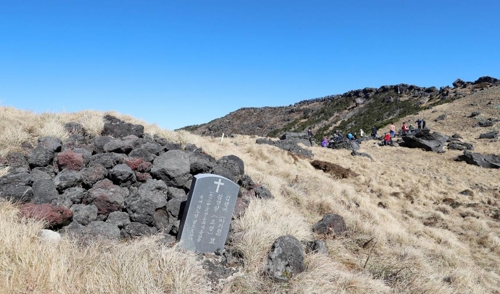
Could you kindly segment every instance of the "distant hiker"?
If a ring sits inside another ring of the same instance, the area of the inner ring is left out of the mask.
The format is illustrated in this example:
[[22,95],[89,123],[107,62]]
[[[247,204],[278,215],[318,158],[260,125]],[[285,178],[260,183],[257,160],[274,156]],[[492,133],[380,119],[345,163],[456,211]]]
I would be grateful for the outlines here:
[[377,133],[377,129],[374,125],[372,128],[372,132],[371,135],[373,139],[377,139],[378,137]]
[[395,132],[396,128],[394,124],[391,122],[390,127],[390,134],[391,138],[395,137]]
[[309,143],[310,141],[310,146],[313,146],[313,142],[312,140],[314,135],[313,134],[311,129],[309,128],[307,132]]
[[405,121],[404,123],[403,121],[402,128],[403,135],[406,135],[408,133],[409,129]]
[[415,128],[411,123],[409,127],[410,134],[415,132]]
[[328,145],[328,140],[326,136],[324,136],[322,143],[321,142],[322,147],[327,147]]
[[391,140],[391,136],[390,133],[385,133],[383,144],[385,145],[389,145],[392,139]]
[[425,129],[426,127],[426,123],[425,119],[422,119],[422,129]]
[[362,130],[364,129],[360,129],[360,136],[362,139],[365,135],[364,131]]
[[422,128],[422,122],[423,120],[419,118],[418,117],[417,121],[414,121],[418,124],[417,125],[419,132]]
[[354,138],[354,136],[349,132],[346,137],[348,138],[346,139],[353,140]]

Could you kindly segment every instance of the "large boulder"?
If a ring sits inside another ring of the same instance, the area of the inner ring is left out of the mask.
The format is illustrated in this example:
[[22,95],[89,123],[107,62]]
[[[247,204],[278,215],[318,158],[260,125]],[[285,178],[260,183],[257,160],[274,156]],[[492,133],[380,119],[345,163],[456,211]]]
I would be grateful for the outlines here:
[[457,159],[457,161],[464,161],[469,164],[475,165],[487,168],[500,168],[500,156],[499,156],[492,154],[487,154],[473,153],[466,151],[464,151],[463,155],[460,155]]
[[294,275],[305,271],[305,263],[304,265],[305,253],[302,244],[294,237],[290,235],[279,237],[274,243],[268,257],[266,268],[266,270],[270,277],[277,281],[288,281]]
[[418,148],[423,149],[427,151],[442,152],[446,144],[448,137],[444,135],[440,134],[436,132],[432,133],[431,134],[429,130],[425,129],[413,135],[402,136],[404,142],[404,146],[411,148]]
[[163,180],[167,185],[172,185],[178,187],[183,187],[192,177],[190,173],[190,168],[189,155],[185,152],[181,150],[171,150],[159,156],[154,160],[151,172],[154,178]]
[[133,124],[125,122],[115,117],[107,114],[104,118],[105,121],[103,130],[102,135],[105,136],[109,135],[115,138],[121,138],[130,135],[134,135],[141,138],[144,134],[144,126],[137,124]]

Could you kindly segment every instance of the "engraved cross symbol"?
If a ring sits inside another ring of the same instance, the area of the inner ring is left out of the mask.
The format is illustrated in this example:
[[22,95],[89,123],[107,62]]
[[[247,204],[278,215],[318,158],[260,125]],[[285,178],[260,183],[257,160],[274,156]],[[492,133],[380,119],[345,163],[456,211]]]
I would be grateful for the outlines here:
[[215,182],[213,183],[217,185],[216,192],[220,191],[219,190],[219,188],[222,184],[223,185],[225,184],[221,182],[221,179],[219,179],[218,182]]

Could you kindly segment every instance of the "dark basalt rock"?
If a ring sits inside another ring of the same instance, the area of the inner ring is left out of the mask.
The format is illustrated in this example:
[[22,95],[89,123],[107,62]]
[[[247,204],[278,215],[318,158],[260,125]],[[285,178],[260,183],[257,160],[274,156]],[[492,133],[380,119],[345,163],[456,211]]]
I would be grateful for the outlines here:
[[427,151],[442,152],[445,145],[449,137],[443,135],[436,132],[432,133],[427,129],[425,129],[419,132],[414,135],[410,135],[404,136],[402,138],[406,147],[413,148],[419,148],[423,149]]
[[474,149],[472,144],[464,142],[452,142],[448,144],[448,149],[453,150],[462,150],[460,151],[467,150],[472,150]]
[[342,234],[347,231],[346,227],[345,222],[343,217],[337,214],[327,214],[317,223],[313,225],[313,232],[326,235],[335,235],[337,236]]
[[484,133],[480,134],[479,139],[498,139],[498,135],[499,131],[490,131],[492,132]]
[[475,165],[487,168],[500,168],[500,156],[489,154],[472,153],[467,151],[464,151],[463,155],[460,155],[457,159],[457,161],[464,161],[469,164]]
[[136,125],[129,123],[127,123],[111,115],[107,115],[103,118],[105,119],[104,128],[102,135],[105,136],[109,135],[115,138],[120,138],[125,137],[129,135],[134,135],[141,138],[144,134],[144,126],[140,125]]

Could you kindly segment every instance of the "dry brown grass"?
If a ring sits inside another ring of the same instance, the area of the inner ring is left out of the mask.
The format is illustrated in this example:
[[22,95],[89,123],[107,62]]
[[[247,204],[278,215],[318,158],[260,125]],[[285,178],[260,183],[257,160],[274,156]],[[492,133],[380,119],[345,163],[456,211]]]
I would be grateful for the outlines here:
[[[375,161],[362,157],[352,157],[349,151],[310,147],[315,155],[314,159],[331,162],[354,171],[358,177],[338,179],[311,166],[309,160],[291,157],[287,152],[271,146],[255,144],[255,138],[240,136],[225,139],[200,137],[184,132],[172,132],[145,124],[146,132],[160,135],[181,143],[194,143],[216,158],[233,153],[244,160],[246,173],[255,181],[268,187],[276,199],[253,201],[243,217],[234,222],[234,244],[244,255],[245,264],[241,273],[217,288],[221,293],[499,293],[500,285],[500,222],[489,215],[500,203],[500,171],[481,168],[453,160],[462,152],[452,150],[439,154],[398,147],[379,147],[371,142],[363,143],[361,151],[371,154]],[[158,246],[153,238],[121,243],[101,243],[83,248],[65,239],[57,245],[41,243],[36,236],[42,224],[16,218],[16,209],[10,204],[2,203],[0,213],[0,277],[0,293],[34,293],[209,293],[208,284],[194,255]],[[473,111],[481,111],[483,117],[500,117],[500,88],[491,88],[454,102],[421,112],[431,129],[448,135],[459,133],[480,152],[498,154],[499,143],[476,139],[487,129],[471,127],[478,120],[466,117]],[[267,252],[276,237],[290,233],[301,240],[324,239],[328,247],[328,255],[306,255],[307,270],[287,283],[272,283],[262,271]],[[10,130],[12,141],[0,141],[2,151],[15,147],[27,138],[32,141],[43,132],[32,123],[24,122],[18,117],[33,115],[30,120],[40,122],[56,134],[58,124],[72,120],[93,128],[97,134],[102,127],[102,113],[88,112],[74,114],[48,115],[42,117],[12,109],[1,109],[2,113],[16,114],[8,118],[10,128],[16,120],[21,130]],[[337,213],[345,218],[348,230],[346,236],[328,237],[314,235],[309,228],[327,213]],[[444,122],[434,122],[435,117],[443,113],[449,116]],[[459,194],[470,189],[472,196]],[[142,123],[124,116],[125,120]],[[416,120],[416,115],[403,120]]]
[[162,247],[152,238],[145,238],[131,242],[123,243],[119,242],[93,243],[86,246],[80,246],[76,242],[65,239],[57,243],[43,242],[38,238],[38,233],[43,227],[42,223],[17,217],[17,209],[9,202],[0,202],[0,268],[0,293],[191,293],[207,293],[209,288],[201,267],[198,263],[194,254],[177,251],[175,249]]

